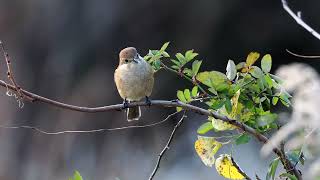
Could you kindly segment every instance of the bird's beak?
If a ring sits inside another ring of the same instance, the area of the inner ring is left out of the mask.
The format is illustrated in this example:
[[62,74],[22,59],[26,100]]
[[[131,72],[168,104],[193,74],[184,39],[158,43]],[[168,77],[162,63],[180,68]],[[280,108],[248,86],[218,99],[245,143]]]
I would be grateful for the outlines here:
[[138,63],[139,60],[135,58],[134,57],[133,62]]
[[140,61],[142,60],[140,59],[144,59],[138,54],[137,56],[133,58],[133,61],[137,63]]

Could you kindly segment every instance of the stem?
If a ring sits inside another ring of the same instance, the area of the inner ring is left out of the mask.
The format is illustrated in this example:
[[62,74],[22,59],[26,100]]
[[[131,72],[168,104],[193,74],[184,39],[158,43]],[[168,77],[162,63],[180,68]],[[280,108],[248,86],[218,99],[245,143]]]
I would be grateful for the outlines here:
[[170,145],[175,135],[176,131],[180,126],[183,122],[184,118],[186,117],[185,115],[186,111],[185,110],[181,118],[175,126],[165,146],[162,150],[158,156],[158,159],[155,167],[149,178],[149,180],[152,180],[158,170],[159,169],[161,160],[166,151],[170,148]]
[[200,91],[204,93],[204,95],[208,95],[206,96],[212,97],[209,93],[204,90],[198,83],[196,83],[190,78],[184,74],[182,73],[180,73],[173,69],[167,66],[163,63],[161,61],[161,64],[164,69],[176,74],[183,77],[184,78],[189,81],[193,84],[195,84],[200,90]]

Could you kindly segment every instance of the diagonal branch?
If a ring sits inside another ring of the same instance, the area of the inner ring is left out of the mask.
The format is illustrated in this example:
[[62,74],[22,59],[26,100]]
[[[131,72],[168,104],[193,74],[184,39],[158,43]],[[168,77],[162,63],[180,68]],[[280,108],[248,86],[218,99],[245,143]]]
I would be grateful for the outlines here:
[[[234,119],[231,119],[226,116],[221,115],[215,112],[212,112],[203,108],[198,107],[190,104],[186,104],[177,100],[173,101],[161,100],[152,100],[150,104],[146,102],[136,102],[128,103],[127,107],[144,106],[172,107],[180,107],[185,110],[189,110],[199,114],[207,116],[211,116],[217,119],[227,122],[248,133],[255,137],[259,141],[264,144],[268,141],[268,138],[258,132],[254,129],[247,125]],[[38,102],[47,104],[55,106],[59,108],[71,110],[75,111],[91,113],[112,111],[116,110],[119,111],[123,110],[123,104],[119,104],[99,107],[84,107],[67,104],[57,101],[46,98],[30,92],[20,88],[20,90],[24,96],[34,100],[30,102]],[[293,174],[301,180],[301,175],[296,169],[290,162],[285,155],[281,152],[279,148],[274,148],[273,150],[276,155],[279,156],[282,163],[287,171]],[[15,87],[4,82],[0,80],[0,86],[8,88],[14,91],[17,91]]]
[[159,169],[161,160],[166,151],[170,148],[170,145],[175,135],[176,131],[180,126],[183,122],[184,118],[186,117],[185,115],[186,111],[185,110],[182,116],[178,122],[175,126],[165,146],[158,156],[158,159],[155,167],[149,178],[149,180],[152,180],[158,170]]
[[302,20],[301,16],[301,12],[299,12],[296,14],[292,11],[288,5],[287,1],[285,0],[281,0],[283,7],[296,22],[309,32],[318,39],[320,40],[320,34],[317,32]]

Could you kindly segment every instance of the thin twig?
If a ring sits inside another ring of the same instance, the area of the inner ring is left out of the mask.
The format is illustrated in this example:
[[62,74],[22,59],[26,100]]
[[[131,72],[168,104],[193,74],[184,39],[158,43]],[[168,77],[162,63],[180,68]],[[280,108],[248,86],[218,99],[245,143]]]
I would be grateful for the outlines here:
[[282,2],[283,8],[288,12],[291,17],[295,19],[296,22],[309,32],[318,39],[320,40],[320,34],[313,29],[301,19],[301,12],[299,12],[296,14],[290,9],[286,0],[281,0]]
[[164,120],[157,122],[149,124],[143,125],[139,125],[127,126],[115,128],[107,128],[88,130],[68,130],[55,132],[51,132],[45,131],[37,127],[31,126],[24,126],[26,125],[20,126],[4,126],[0,125],[0,128],[9,129],[31,129],[40,133],[48,135],[57,135],[69,133],[93,133],[109,131],[113,131],[130,129],[141,128],[151,127],[159,125],[165,122],[178,113],[177,111],[173,113],[168,115]]
[[[182,77],[194,84],[195,82],[190,78],[184,74],[181,74],[173,69],[169,67],[162,62],[160,61],[161,64],[164,69],[176,74],[180,76],[182,75]],[[211,95],[206,91],[202,88],[202,85],[201,87],[198,83],[196,84],[195,84],[200,90],[204,95],[211,97]]]
[[[24,104],[23,99],[24,101],[24,97],[25,98],[22,92],[20,87],[16,82],[11,66],[11,60],[9,55],[6,50],[2,41],[0,41],[1,50],[4,56],[5,61],[7,66],[7,76],[10,81],[14,87],[17,94],[17,95],[14,93],[10,94],[10,91],[7,91],[7,95],[15,97],[18,103],[20,108],[23,108]],[[29,97],[26,97],[29,101],[30,101],[34,100]]]
[[155,175],[157,172],[160,166],[160,163],[162,158],[165,153],[170,147],[170,145],[173,139],[177,129],[179,128],[183,121],[186,116],[185,115],[186,111],[185,110],[182,116],[178,122],[175,126],[165,146],[162,150],[158,156],[158,159],[154,169],[149,178],[149,180],[152,180]]
[[293,52],[288,50],[287,48],[286,50],[287,52],[292,55],[298,57],[302,58],[315,59],[320,58],[320,56],[310,55],[312,56],[306,55],[302,55],[294,53]]
[[20,92],[20,88],[16,82],[14,78],[14,76],[12,71],[10,58],[8,54],[5,49],[4,45],[1,40],[0,43],[1,49],[5,59],[7,67],[7,76],[9,80],[10,80],[14,87],[15,87],[16,91],[21,99],[23,99],[23,94]]

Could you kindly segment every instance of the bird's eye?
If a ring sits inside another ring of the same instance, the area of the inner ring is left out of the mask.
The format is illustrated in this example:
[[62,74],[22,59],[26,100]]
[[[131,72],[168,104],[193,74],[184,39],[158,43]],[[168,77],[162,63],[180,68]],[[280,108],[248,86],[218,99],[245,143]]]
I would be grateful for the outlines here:
[[130,61],[127,59],[125,59],[125,62],[128,63]]

